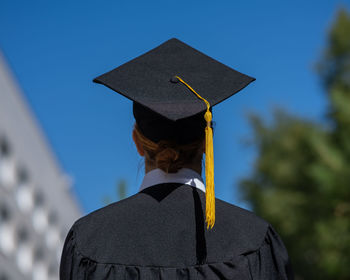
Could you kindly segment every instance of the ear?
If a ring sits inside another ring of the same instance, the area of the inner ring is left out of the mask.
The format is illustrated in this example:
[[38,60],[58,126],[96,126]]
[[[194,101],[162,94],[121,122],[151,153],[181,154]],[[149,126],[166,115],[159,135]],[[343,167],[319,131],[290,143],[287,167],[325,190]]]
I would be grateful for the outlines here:
[[143,157],[145,154],[143,146],[140,142],[138,137],[137,136],[135,129],[133,129],[132,136],[134,142],[136,147],[139,154],[139,155]]

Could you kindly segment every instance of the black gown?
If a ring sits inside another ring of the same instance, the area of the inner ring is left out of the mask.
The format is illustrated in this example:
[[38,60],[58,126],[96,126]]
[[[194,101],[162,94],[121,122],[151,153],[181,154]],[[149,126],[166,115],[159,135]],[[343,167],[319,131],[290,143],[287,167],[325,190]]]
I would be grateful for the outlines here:
[[71,228],[65,240],[60,266],[60,280],[104,279],[164,279],[168,280],[179,279],[240,279],[293,279],[293,273],[286,249],[281,239],[269,223],[250,212],[216,198],[216,221],[213,229],[207,231],[205,221],[205,193],[195,187],[174,183],[166,183],[149,187],[130,197],[97,210],[77,220]]

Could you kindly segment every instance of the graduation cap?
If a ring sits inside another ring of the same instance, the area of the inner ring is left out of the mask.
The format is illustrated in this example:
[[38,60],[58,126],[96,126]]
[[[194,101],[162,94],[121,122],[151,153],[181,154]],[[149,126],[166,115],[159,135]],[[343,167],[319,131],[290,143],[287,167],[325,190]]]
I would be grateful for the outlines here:
[[239,72],[219,62],[175,38],[172,38],[153,49],[118,67],[94,79],[94,82],[102,84],[133,101],[133,113],[139,129],[145,136],[156,143],[161,140],[170,140],[180,144],[190,143],[205,136],[206,140],[206,173],[206,220],[208,228],[213,226],[215,222],[214,168],[213,163],[213,146],[211,120],[212,121],[211,107],[225,100],[239,91],[256,79]]

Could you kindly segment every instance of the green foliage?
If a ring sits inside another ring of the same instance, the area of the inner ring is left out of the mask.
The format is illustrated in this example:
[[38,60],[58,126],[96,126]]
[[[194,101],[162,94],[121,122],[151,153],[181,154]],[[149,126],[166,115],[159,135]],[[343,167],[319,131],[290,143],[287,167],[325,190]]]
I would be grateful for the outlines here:
[[[127,184],[125,180],[122,179],[117,182],[116,187],[117,200],[121,200],[125,198],[126,198],[127,194]],[[109,195],[105,195],[102,200],[102,203],[105,205],[111,204],[112,203],[114,199],[110,196]]]
[[256,147],[259,153],[251,176],[242,180],[240,186],[243,198],[251,203],[253,209],[256,213],[270,222],[279,232],[287,247],[298,279],[350,279],[350,91],[350,15],[343,9],[338,12],[337,17],[329,33],[329,42],[324,55],[319,65],[319,71],[326,87],[329,98],[329,120],[333,125],[319,124],[290,115],[280,110],[275,110],[273,114],[274,120],[271,125],[267,125],[257,115],[251,114],[249,118],[253,128],[254,134],[251,144]]
[[121,200],[125,198],[126,198],[127,185],[125,180],[120,180],[117,185],[117,191],[119,200]]
[[350,86],[350,55],[349,51],[350,47],[350,23],[349,16],[348,12],[344,9],[340,9],[338,13],[337,17],[329,33],[328,38],[328,45],[325,50],[323,55],[323,59],[319,62],[318,67],[319,72],[327,89],[330,89],[335,86],[341,85],[345,85]]

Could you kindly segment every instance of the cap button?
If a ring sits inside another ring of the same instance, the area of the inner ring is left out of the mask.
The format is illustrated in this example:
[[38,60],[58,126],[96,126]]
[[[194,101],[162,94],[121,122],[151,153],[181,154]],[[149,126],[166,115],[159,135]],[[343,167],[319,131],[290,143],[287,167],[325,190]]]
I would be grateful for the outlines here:
[[178,83],[179,81],[179,79],[175,76],[173,76],[170,80],[170,82],[174,83]]

